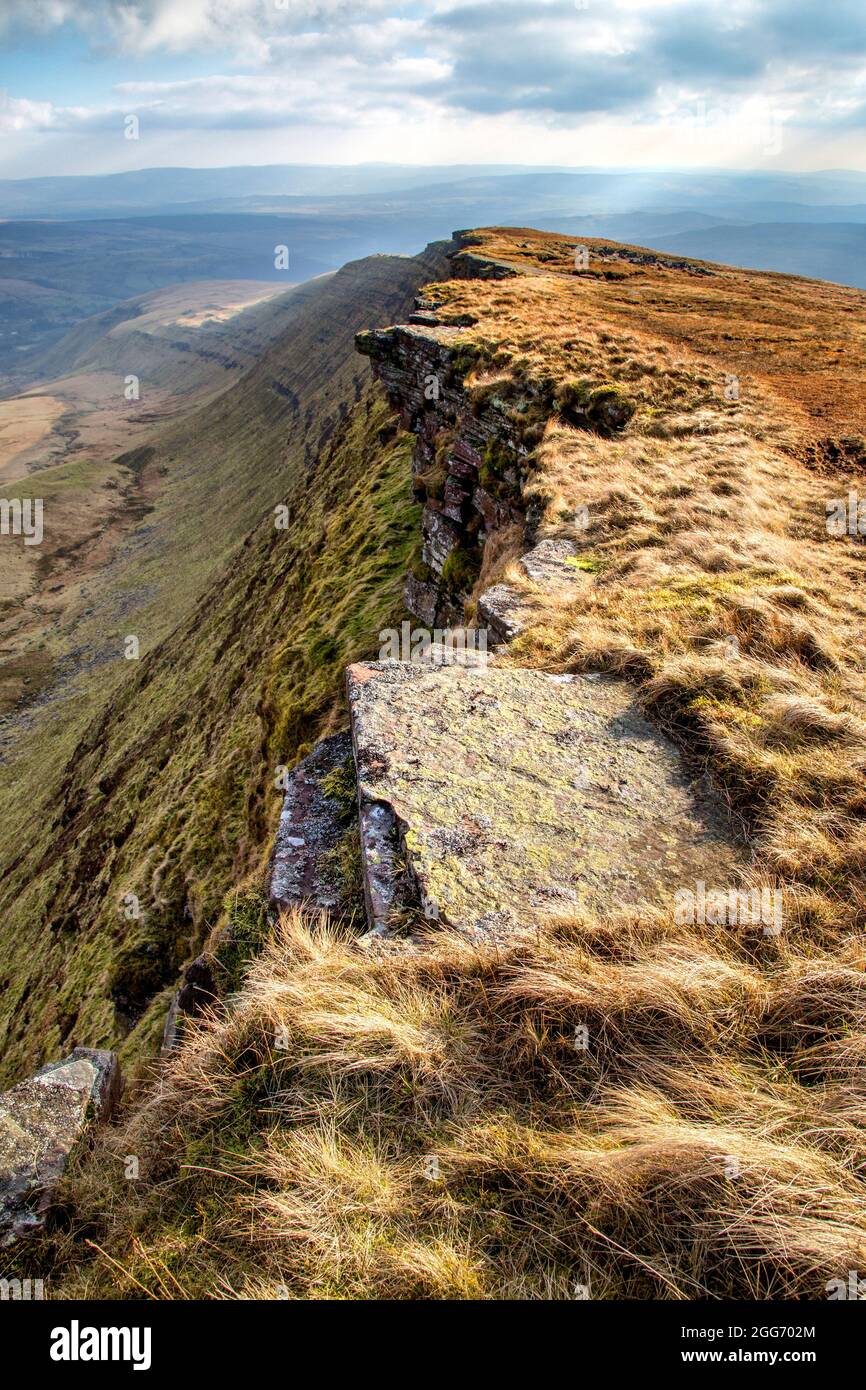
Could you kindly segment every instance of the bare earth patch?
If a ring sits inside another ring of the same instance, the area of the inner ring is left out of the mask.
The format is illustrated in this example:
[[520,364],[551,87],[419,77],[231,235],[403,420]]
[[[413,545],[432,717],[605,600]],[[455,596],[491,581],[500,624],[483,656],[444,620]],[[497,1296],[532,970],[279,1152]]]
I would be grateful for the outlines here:
[[63,401],[52,395],[31,394],[0,402],[0,482],[5,486],[27,475],[27,467],[21,464],[21,455],[38,444],[48,436],[55,423],[68,407]]

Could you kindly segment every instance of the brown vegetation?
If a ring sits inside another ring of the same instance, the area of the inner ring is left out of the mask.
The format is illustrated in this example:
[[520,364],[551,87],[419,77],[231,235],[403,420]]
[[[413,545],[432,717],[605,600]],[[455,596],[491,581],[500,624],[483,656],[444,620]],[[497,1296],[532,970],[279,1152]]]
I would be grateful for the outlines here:
[[[498,281],[453,280],[429,292],[453,316],[467,313],[468,387],[534,382],[553,401],[524,490],[541,510],[541,533],[575,539],[586,583],[568,601],[553,601],[517,570],[511,540],[485,556],[485,583],[504,573],[534,604],[534,621],[505,659],[554,671],[610,669],[633,681],[647,710],[715,780],[753,845],[755,875],[780,885],[786,925],[778,937],[744,926],[684,927],[664,912],[559,921],[533,939],[488,946],[432,930],[415,951],[374,952],[325,924],[288,917],[253,966],[232,1008],[204,1023],[93,1165],[70,1184],[69,1207],[50,1247],[62,1293],[95,1297],[573,1298],[579,1286],[596,1298],[814,1298],[866,1259],[864,1119],[866,847],[863,539],[827,535],[824,504],[862,476],[864,294],[787,277],[679,264],[591,241],[590,274],[573,274],[573,239],[499,230],[477,233],[475,250],[530,272]],[[634,406],[601,424],[580,414],[601,386]],[[141,1181],[124,1181],[124,1154],[141,1155]],[[740,377],[740,400],[725,398],[726,374]]]
[[[784,940],[763,951],[755,942],[705,938],[658,915],[609,922],[563,921],[535,939],[498,948],[439,933],[415,954],[368,953],[351,937],[296,917],[286,918],[252,969],[234,1011],[201,1027],[140,1109],[82,1176],[67,1233],[56,1237],[55,1258],[63,1296],[96,1297],[574,1298],[584,1285],[592,1298],[822,1297],[825,1283],[863,1265],[866,1209],[858,1168],[864,1160],[862,1063],[866,1026],[862,972],[819,953],[807,966]],[[123,1178],[128,1154],[141,1158],[141,1181]],[[90,1258],[81,1263],[81,1237],[90,1238]],[[588,1031],[589,1047],[575,1046],[579,1029]]]

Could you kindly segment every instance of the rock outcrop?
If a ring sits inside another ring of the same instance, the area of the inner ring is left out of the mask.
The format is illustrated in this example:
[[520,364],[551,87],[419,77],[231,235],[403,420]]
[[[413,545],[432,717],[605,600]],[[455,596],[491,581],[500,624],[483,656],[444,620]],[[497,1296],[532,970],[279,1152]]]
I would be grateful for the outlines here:
[[706,786],[691,779],[675,747],[641,716],[629,687],[616,680],[500,668],[444,667],[433,671],[407,662],[352,665],[347,678],[358,777],[362,852],[370,929],[380,935],[405,924],[414,904],[420,917],[491,935],[531,929],[553,914],[635,908],[671,899],[678,888],[701,878],[729,882],[739,862],[725,819]]
[[[518,566],[529,580],[548,594],[554,593],[565,599],[572,597],[586,577],[577,566],[577,545],[566,538],[545,538],[518,560]],[[483,591],[479,596],[477,604],[477,622],[488,630],[492,645],[510,642],[524,630],[532,608],[531,595],[520,592],[513,585],[498,583]]]
[[525,524],[521,492],[532,447],[523,419],[533,402],[500,399],[495,393],[471,395],[463,382],[474,360],[465,345],[465,328],[424,323],[363,332],[355,338],[359,350],[370,357],[404,428],[416,434],[412,465],[415,496],[424,502],[422,517],[423,544],[420,570],[408,577],[404,595],[408,609],[427,625],[454,625],[463,622],[463,603],[478,576],[484,544],[490,533],[510,524]]
[[338,794],[334,784],[350,763],[352,753],[350,736],[345,732],[322,740],[294,769],[284,799],[271,866],[270,898],[275,907],[303,906],[317,910],[338,913],[346,906],[340,877],[335,867],[335,854],[346,831],[346,797]]
[[43,1067],[38,1073],[0,1096],[0,1246],[8,1246],[17,1238],[41,1230],[54,1193],[72,1155],[81,1147],[93,1125],[107,1120],[113,1112],[123,1091],[120,1070],[114,1053],[77,1047],[67,1059]]

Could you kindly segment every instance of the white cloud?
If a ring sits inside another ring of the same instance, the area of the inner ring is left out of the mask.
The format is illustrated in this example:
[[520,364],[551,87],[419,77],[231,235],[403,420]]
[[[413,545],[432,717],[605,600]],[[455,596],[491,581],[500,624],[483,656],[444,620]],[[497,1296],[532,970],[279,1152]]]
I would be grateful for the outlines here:
[[0,32],[18,25],[38,31],[47,31],[66,22],[80,19],[80,6],[73,0],[4,0],[0,13]]
[[[294,32],[371,20],[395,7],[391,0],[257,0],[3,0],[0,9],[0,32],[18,27],[42,32],[73,22],[99,46],[108,45],[130,55],[156,52],[199,53],[204,48],[234,48],[237,52],[265,59],[269,40]],[[419,10],[430,10],[430,5],[421,3]]]
[[27,99],[11,97],[6,92],[0,92],[0,133],[8,136],[37,131],[45,131],[63,128],[68,122],[63,113],[49,102],[32,101]]
[[[380,131],[386,143],[402,125],[406,140],[472,131],[507,131],[530,146],[544,140],[544,151],[572,139],[577,160],[584,159],[589,130],[614,132],[626,159],[652,141],[661,149],[673,130],[698,163],[704,131],[726,129],[741,158],[751,159],[748,131],[770,123],[775,144],[777,123],[802,133],[849,129],[866,122],[866,11],[861,0],[694,0],[571,0],[365,0],[80,0],[1,0],[0,27],[45,29],[72,22],[86,33],[97,56],[109,50],[127,62],[131,79],[112,91],[97,89],[91,107],[57,108],[35,91],[17,94],[2,116],[6,132],[113,129],[130,109],[140,116],[143,129],[184,138],[185,131],[333,130],[347,151],[356,149],[355,130]],[[209,54],[218,72],[162,83],[135,81],[137,60],[170,53],[173,73],[184,56]],[[714,145],[705,158],[720,158]]]

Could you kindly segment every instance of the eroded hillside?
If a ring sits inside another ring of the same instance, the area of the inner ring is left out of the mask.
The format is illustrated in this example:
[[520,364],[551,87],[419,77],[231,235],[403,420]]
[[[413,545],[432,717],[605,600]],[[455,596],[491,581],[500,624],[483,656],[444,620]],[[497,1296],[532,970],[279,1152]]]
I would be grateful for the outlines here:
[[[75,1044],[123,1044],[129,1057],[157,1046],[167,1003],[157,999],[220,919],[226,892],[237,889],[265,852],[279,800],[275,774],[328,725],[346,661],[365,652],[384,621],[393,616],[409,551],[417,546],[417,519],[405,499],[406,452],[353,344],[353,333],[373,315],[383,322],[406,311],[419,284],[443,261],[433,254],[413,260],[382,257],[350,265],[333,277],[301,288],[268,310],[282,315],[281,337],[237,387],[114,461],[119,474],[147,489],[148,512],[85,589],[57,637],[65,655],[48,669],[37,698],[7,723],[2,789],[3,859],[2,1041],[4,1074],[10,1080]],[[140,659],[125,659],[129,634],[138,638]]]
[[[263,528],[185,626],[156,649],[114,716],[123,735],[103,793],[128,819],[130,844],[172,825],[172,854],[153,844],[150,903],[168,886],[216,928],[217,882],[245,890],[209,946],[220,995],[92,1158],[71,1175],[52,1233],[18,1259],[52,1262],[57,1293],[88,1297],[815,1298],[866,1258],[863,1104],[864,613],[861,527],[827,525],[862,482],[866,296],[856,291],[521,230],[461,233],[447,275],[429,280],[410,320],[359,337],[378,374],[309,463],[314,482],[291,506],[299,563]],[[328,925],[301,895],[269,926],[262,899],[274,803],[264,795],[269,760],[346,726],[334,683],[350,657],[353,768],[321,761],[323,798],[350,824],[356,809],[370,933],[361,937],[357,911]],[[498,642],[491,670],[436,672],[376,661],[375,622],[399,612],[398,586],[424,626],[477,620]],[[682,914],[675,895],[700,888],[701,865],[772,898],[772,919]],[[158,988],[168,934],[137,955],[134,930],[112,961],[112,989]],[[93,725],[64,791],[75,841],[106,732]],[[688,859],[692,785],[711,788],[713,859]],[[160,749],[162,798],[138,809],[145,747]],[[568,763],[589,728],[612,752]],[[156,1031],[169,990],[154,997],[137,1031]],[[168,681],[168,708],[150,702],[150,682]],[[492,865],[501,876],[500,903],[484,901]],[[72,882],[93,876],[94,861],[69,861]],[[121,1156],[140,1158],[140,1180],[126,1181]],[[372,838],[381,810],[396,813],[385,837]],[[533,787],[527,809],[513,800],[517,784]],[[177,650],[195,664],[181,686]],[[93,820],[94,847],[110,823]]]
[[[0,482],[5,498],[37,495],[43,507],[42,540],[32,547],[5,536],[0,547],[0,717],[8,715],[0,740],[7,744],[28,708],[55,684],[59,671],[98,638],[105,618],[86,633],[95,595],[114,589],[123,558],[106,585],[104,570],[153,509],[156,498],[173,490],[166,462],[148,468],[152,438],[179,423],[236,384],[283,332],[283,320],[291,317],[290,290],[246,282],[205,282],[147,295],[83,322],[58,344],[29,362],[29,374],[18,382],[19,395],[7,380],[0,402]],[[141,551],[141,529],[132,543]]]

